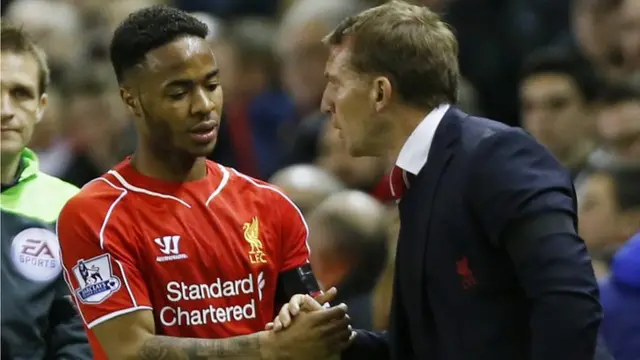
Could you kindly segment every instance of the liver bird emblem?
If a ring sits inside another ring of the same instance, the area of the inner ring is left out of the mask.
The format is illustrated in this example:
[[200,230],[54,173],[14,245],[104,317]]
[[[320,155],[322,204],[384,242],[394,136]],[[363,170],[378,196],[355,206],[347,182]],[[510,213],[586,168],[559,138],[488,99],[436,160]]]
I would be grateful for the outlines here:
[[259,222],[257,217],[254,217],[251,221],[243,224],[244,238],[250,245],[249,256],[252,263],[266,263],[265,255],[263,249],[263,245],[259,238]]

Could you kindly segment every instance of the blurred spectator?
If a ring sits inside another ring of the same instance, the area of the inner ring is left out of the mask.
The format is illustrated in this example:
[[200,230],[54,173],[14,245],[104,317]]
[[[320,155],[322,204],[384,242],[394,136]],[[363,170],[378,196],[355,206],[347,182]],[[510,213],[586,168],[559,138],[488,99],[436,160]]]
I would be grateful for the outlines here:
[[356,0],[297,0],[284,15],[280,25],[277,48],[282,60],[283,82],[297,109],[299,121],[292,125],[292,129],[286,131],[292,134],[286,138],[289,149],[288,163],[297,163],[312,162],[316,156],[318,136],[327,117],[319,112],[320,103],[326,82],[324,77],[325,63],[329,52],[320,40],[336,27],[341,20],[362,10],[365,6]]
[[610,275],[610,263],[612,255],[608,254],[604,254],[599,256],[598,258],[593,258],[591,259],[594,272],[596,279],[599,280],[603,279]]
[[386,263],[387,251],[386,233],[384,226],[384,207],[372,197],[357,191],[347,191],[332,195],[311,212],[308,217],[310,235],[309,244],[312,254],[311,263],[317,278],[323,288],[337,287],[338,293],[335,303],[344,303],[348,305],[352,326],[362,329],[372,329],[372,291]]
[[522,60],[532,51],[549,43],[568,30],[567,1],[531,0],[509,0],[471,1],[449,1],[443,12],[445,20],[452,25],[459,41],[459,50],[460,67],[463,75],[474,87],[478,92],[478,100],[484,116],[498,120],[511,125],[519,125],[517,98],[518,75]]
[[597,126],[599,135],[603,142],[603,149],[613,156],[613,160],[619,162],[640,162],[640,88],[633,87],[630,85],[618,84],[611,86],[604,91],[599,102],[599,109],[597,117]]
[[279,7],[279,0],[176,0],[172,2],[185,11],[199,11],[208,12],[224,19],[233,19],[246,16],[264,16],[266,17],[276,15]]
[[522,126],[551,151],[572,173],[574,179],[587,163],[589,155],[596,148],[595,129],[593,114],[594,102],[598,89],[598,84],[593,70],[574,54],[550,49],[533,54],[525,63],[520,82],[520,93]]
[[612,273],[610,277],[601,283],[600,292],[600,297],[604,312],[604,316],[601,328],[601,333],[608,348],[616,360],[637,360],[640,355],[640,310],[640,231],[622,247],[615,255],[612,264]]
[[283,165],[284,151],[279,132],[283,123],[294,116],[295,110],[288,96],[279,87],[279,64],[273,52],[273,41],[276,29],[271,22],[261,19],[246,18],[235,21],[221,36],[216,43],[215,49],[219,51],[220,67],[225,95],[225,109],[220,129],[220,139],[212,156],[213,159],[225,165],[236,167],[240,171],[248,175],[262,179],[267,179]]
[[117,87],[112,76],[96,71],[91,67],[77,69],[72,75],[65,79],[62,89],[64,115],[60,118],[60,132],[57,137],[51,132],[47,147],[42,146],[38,147],[38,153],[43,154],[43,166],[51,174],[58,176],[75,185],[80,186],[97,177],[114,164],[132,152],[135,145],[135,139],[131,129],[132,124],[118,97]]
[[478,100],[478,93],[470,82],[465,79],[461,79],[459,86],[459,90],[458,101],[457,105],[460,109],[469,114],[477,116],[482,116],[483,112],[480,108]]
[[[389,180],[381,181],[386,171],[386,167],[385,159],[374,157],[353,157],[349,155],[344,143],[339,137],[338,130],[334,129],[330,122],[325,122],[320,137],[318,155],[315,162],[319,167],[333,174],[343,182],[347,187],[360,190],[371,194],[385,201],[385,196],[379,194],[384,194],[389,188]],[[378,190],[378,185],[382,188]]]
[[109,34],[111,34],[122,21],[130,14],[138,10],[155,5],[170,2],[166,0],[118,0],[106,2],[97,0],[94,4],[98,7],[96,9],[102,13],[105,17]]
[[640,86],[640,1],[636,0],[623,0],[623,4],[620,9],[619,16],[621,17],[620,28],[620,34],[622,58],[626,70],[637,86]]
[[630,166],[616,166],[598,169],[589,175],[579,193],[579,233],[587,245],[594,258],[607,261],[607,254],[614,251],[635,233],[640,231],[640,165]]
[[61,79],[64,70],[72,66],[77,62],[82,51],[83,42],[81,41],[82,27],[81,17],[77,8],[68,3],[56,1],[38,0],[22,0],[12,2],[4,15],[10,22],[22,26],[25,30],[45,51],[51,71],[52,82],[56,83]]
[[287,167],[276,172],[268,181],[280,188],[296,205],[301,210],[303,214],[307,214],[314,209],[329,196],[338,192],[344,189],[344,185],[333,175],[313,165],[299,164]]
[[223,25],[221,20],[209,14],[201,12],[197,12],[192,14],[196,18],[207,25],[209,32],[207,36],[207,40],[211,40],[214,41],[218,39],[222,35],[221,33],[223,29]]
[[617,76],[617,72],[622,64],[621,54],[620,54],[618,9],[622,0],[571,0],[571,22],[573,33],[573,45],[600,71],[607,76]]

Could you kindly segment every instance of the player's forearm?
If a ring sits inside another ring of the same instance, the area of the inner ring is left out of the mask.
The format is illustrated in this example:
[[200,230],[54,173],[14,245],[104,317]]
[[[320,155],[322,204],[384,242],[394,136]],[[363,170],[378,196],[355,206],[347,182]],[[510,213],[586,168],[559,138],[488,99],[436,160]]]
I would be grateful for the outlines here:
[[171,360],[175,359],[204,360],[231,359],[262,360],[271,360],[265,345],[265,339],[264,332],[248,335],[222,339],[205,339],[172,337],[156,335],[146,340],[138,352],[137,360]]

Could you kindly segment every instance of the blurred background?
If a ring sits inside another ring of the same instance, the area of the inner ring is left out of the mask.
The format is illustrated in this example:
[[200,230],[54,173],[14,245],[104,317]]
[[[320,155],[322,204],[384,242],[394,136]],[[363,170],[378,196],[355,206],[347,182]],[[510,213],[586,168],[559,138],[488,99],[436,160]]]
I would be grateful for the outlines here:
[[[43,171],[80,186],[104,172],[132,152],[135,145],[132,124],[119,99],[117,84],[108,59],[108,46],[113,29],[133,10],[159,3],[168,3],[193,13],[210,27],[210,38],[220,65],[225,107],[219,142],[211,159],[282,187],[303,211],[310,224],[314,271],[324,286],[338,285],[358,327],[384,329],[387,325],[398,219],[388,188],[388,164],[380,158],[350,158],[323,114],[318,109],[325,82],[323,73],[327,52],[319,40],[345,17],[384,1],[328,0],[176,0],[172,2],[151,0],[2,0],[2,17],[23,26],[47,52],[52,74],[49,108],[30,145],[39,155]],[[605,285],[613,281],[632,291],[609,302],[603,286],[603,302],[607,312],[620,311],[630,300],[640,307],[640,239],[629,241],[640,229],[640,0],[424,0],[415,2],[441,12],[457,33],[460,44],[460,63],[464,78],[459,105],[467,112],[525,128],[542,143],[573,173],[579,198],[580,219],[579,230],[593,255],[595,272]],[[625,326],[623,320],[606,320],[609,346],[618,349],[611,338]]]

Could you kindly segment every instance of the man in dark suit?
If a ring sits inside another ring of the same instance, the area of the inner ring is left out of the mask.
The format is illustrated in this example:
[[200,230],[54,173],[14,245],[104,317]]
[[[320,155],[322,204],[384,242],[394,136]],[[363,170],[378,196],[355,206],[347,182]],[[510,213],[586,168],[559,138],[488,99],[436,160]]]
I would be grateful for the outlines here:
[[[359,331],[350,348],[342,354],[342,359],[452,360],[585,360],[594,358],[598,330],[602,315],[597,285],[584,243],[576,233],[576,198],[569,174],[547,150],[522,130],[466,114],[455,107],[460,75],[457,62],[457,42],[449,27],[429,9],[394,1],[345,20],[326,40],[332,52],[325,71],[329,81],[323,97],[323,109],[329,114],[353,156],[389,156],[396,159],[392,179],[392,192],[398,196],[401,224],[398,246],[390,331],[383,334]],[[276,330],[290,321],[289,315],[317,307],[309,297],[299,296],[283,309],[276,321]]]

